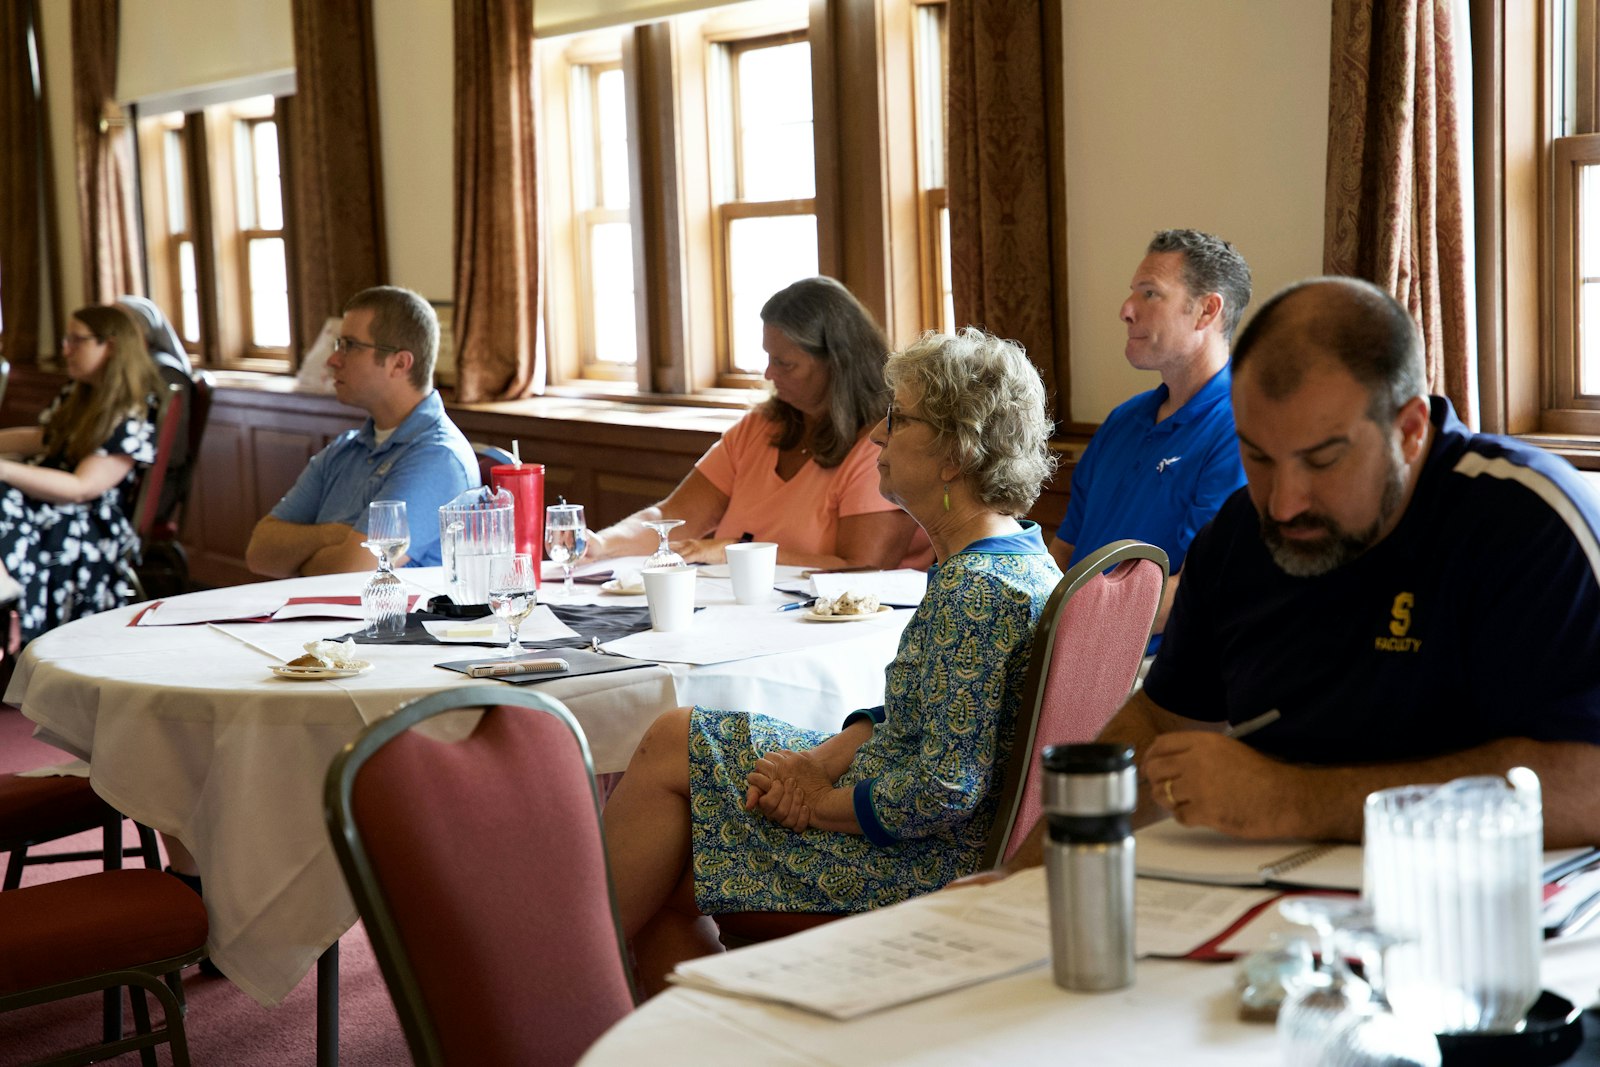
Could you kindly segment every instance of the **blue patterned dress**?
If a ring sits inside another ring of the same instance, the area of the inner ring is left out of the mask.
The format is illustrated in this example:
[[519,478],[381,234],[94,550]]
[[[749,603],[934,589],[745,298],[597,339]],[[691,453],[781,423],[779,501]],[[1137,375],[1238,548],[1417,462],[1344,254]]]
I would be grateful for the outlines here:
[[1020,534],[984,539],[930,569],[927,595],[903,633],[897,656],[887,669],[886,706],[873,712],[875,730],[836,785],[851,788],[864,835],[811,829],[799,834],[744,808],[747,775],[757,757],[774,749],[808,750],[829,736],[762,715],[694,708],[689,740],[693,869],[697,905],[704,914],[751,910],[802,912],[867,910],[926,893],[977,869],[998,802],[996,768],[1010,748],[1035,624],[1060,574],[1032,522]]
[[[24,590],[17,607],[24,641],[76,618],[119,606],[125,602],[117,563],[135,536],[127,516],[137,472],[155,459],[154,400],[144,416],[132,416],[116,426],[96,454],[129,456],[135,461],[126,478],[99,498],[81,504],[49,503],[32,498],[13,486],[0,485],[0,561]],[[53,454],[29,459],[29,463],[62,470],[75,469],[65,455]],[[70,384],[40,416],[40,425],[49,424],[70,390]]]

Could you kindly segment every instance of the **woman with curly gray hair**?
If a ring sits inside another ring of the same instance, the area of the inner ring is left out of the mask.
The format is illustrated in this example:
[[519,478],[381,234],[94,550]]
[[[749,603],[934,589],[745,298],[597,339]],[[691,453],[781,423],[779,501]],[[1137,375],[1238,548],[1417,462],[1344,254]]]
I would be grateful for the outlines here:
[[970,328],[953,335],[930,334],[888,360],[893,396],[885,416],[872,430],[881,492],[902,507],[930,536],[935,554],[925,598],[909,621],[887,674],[884,707],[850,711],[834,736],[806,730],[769,716],[696,707],[665,713],[646,732],[605,812],[607,846],[622,926],[632,941],[643,987],[656,992],[678,961],[720,950],[712,915],[737,911],[848,912],[867,910],[935,890],[977,868],[997,810],[998,769],[1009,753],[1035,624],[1060,575],[1035,524],[1018,519],[1036,497],[1050,468],[1043,385],[1018,346]]

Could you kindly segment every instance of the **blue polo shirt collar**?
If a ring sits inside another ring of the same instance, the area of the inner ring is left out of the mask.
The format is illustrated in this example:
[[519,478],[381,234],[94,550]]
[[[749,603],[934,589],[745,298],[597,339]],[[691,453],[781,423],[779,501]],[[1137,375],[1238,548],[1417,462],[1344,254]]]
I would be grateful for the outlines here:
[[440,421],[443,411],[442,399],[436,389],[425,396],[402,421],[380,448],[377,444],[375,422],[369,415],[356,435],[356,440],[370,452],[379,453],[397,445],[411,441],[434,426]]
[[1157,414],[1170,395],[1169,387],[1164,382],[1149,393],[1148,417],[1151,424],[1172,429],[1208,415],[1218,404],[1231,403],[1231,363],[1225,365],[1207,382],[1179,409],[1158,425],[1155,421]]

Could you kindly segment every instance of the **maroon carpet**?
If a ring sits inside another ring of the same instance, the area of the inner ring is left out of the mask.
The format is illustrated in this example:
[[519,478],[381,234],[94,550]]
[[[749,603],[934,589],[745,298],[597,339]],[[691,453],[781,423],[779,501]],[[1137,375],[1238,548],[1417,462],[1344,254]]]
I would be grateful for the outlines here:
[[[204,977],[192,968],[184,974],[187,999],[186,1023],[194,1065],[224,1067],[271,1067],[315,1063],[315,971],[277,1008],[265,1009],[225,979]],[[353,1067],[410,1063],[393,1008],[363,928],[359,924],[341,939],[340,1030],[340,1063]],[[0,1015],[0,1067],[13,1067],[96,1040],[100,1027],[100,995],[94,995]],[[69,756],[31,738],[31,724],[14,708],[0,704],[0,774],[62,762]],[[99,868],[93,863],[33,865],[25,870],[23,885],[88,873]],[[42,851],[70,851],[99,847],[98,831],[47,845]],[[137,1052],[103,1062],[131,1066],[139,1063]],[[158,1054],[161,1065],[172,1062],[164,1046]],[[129,844],[137,840],[127,823]],[[131,1012],[123,1011],[131,1030]]]

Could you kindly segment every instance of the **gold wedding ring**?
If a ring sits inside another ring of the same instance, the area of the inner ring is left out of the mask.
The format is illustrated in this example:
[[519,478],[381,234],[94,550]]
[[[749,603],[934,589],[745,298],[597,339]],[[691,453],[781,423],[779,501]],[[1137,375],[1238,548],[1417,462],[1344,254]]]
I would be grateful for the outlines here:
[[1164,780],[1165,793],[1169,808],[1175,808],[1176,804],[1175,798],[1173,793],[1172,778]]

